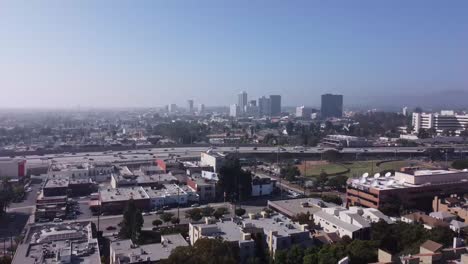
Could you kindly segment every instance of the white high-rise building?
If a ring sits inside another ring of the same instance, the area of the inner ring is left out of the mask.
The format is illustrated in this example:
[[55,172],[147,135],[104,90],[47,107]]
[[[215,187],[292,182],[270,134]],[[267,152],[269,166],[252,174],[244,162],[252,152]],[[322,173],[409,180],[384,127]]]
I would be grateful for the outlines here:
[[298,106],[300,107],[296,107],[296,117],[301,118],[310,119],[312,114],[313,110],[312,108],[303,106]]
[[199,114],[203,114],[205,111],[205,105],[203,104],[199,104],[198,110]]
[[407,108],[406,106],[402,108],[402,114],[405,116],[409,115],[408,114],[408,106]]
[[234,104],[230,106],[230,116],[233,117],[239,117],[240,115],[240,107],[236,104]]

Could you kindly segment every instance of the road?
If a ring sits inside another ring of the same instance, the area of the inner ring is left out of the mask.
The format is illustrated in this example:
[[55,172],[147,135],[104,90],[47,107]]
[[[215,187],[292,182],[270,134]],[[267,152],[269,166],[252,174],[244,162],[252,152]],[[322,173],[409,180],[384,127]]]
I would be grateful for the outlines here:
[[[58,162],[73,163],[80,161],[119,162],[145,161],[150,162],[157,158],[169,157],[170,155],[184,157],[199,157],[200,153],[209,149],[206,147],[199,147],[196,146],[192,147],[157,148],[122,151],[90,152],[83,152],[74,154],[50,154],[42,156],[34,155],[24,157],[28,160],[28,165],[47,165],[52,159]],[[358,154],[369,153],[378,154],[401,153],[405,154],[414,153],[422,153],[426,147],[368,147],[370,148],[345,148],[340,152],[345,153]],[[255,154],[278,153],[278,147],[226,147],[222,147],[218,147],[214,150],[221,152],[237,152],[245,154]],[[314,154],[319,154],[331,148],[313,147],[304,149],[293,147],[282,147],[279,153]],[[468,152],[468,148],[462,148],[461,151]]]

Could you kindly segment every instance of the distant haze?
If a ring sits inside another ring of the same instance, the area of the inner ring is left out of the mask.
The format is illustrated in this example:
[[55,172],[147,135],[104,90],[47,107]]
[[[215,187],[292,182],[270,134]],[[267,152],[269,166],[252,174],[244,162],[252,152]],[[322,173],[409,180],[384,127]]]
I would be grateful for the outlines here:
[[237,93],[246,90],[250,101],[264,95],[281,94],[284,106],[306,105],[320,107],[320,94],[329,93],[343,94],[345,106],[361,107],[368,106],[396,108],[406,105],[427,108],[460,108],[468,106],[468,0],[445,1],[416,0],[377,1],[373,0],[353,1],[250,1],[246,0],[232,1],[207,0],[203,1],[121,1],[117,0],[47,1],[4,0],[0,5],[0,108],[20,108],[43,107],[51,108],[96,107],[151,107],[175,103],[185,108],[188,99],[193,99],[195,107],[200,103],[217,106],[237,103]]

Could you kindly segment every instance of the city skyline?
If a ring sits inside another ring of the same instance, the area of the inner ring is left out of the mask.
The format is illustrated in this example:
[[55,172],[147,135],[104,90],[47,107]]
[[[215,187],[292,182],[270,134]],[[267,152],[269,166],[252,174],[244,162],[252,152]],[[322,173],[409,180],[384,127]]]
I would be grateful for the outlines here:
[[[343,94],[347,98],[345,105],[385,106],[389,102],[421,105],[426,102],[430,107],[449,105],[451,99],[461,98],[468,92],[468,80],[464,71],[468,66],[466,58],[468,52],[464,44],[468,41],[467,3],[463,1],[440,3],[433,1],[400,1],[386,2],[365,1],[358,3],[319,3],[299,2],[292,5],[288,3],[259,1],[255,3],[244,1],[222,5],[213,1],[207,1],[200,4],[172,1],[168,3],[144,1],[135,6],[125,2],[103,1],[98,4],[92,1],[68,2],[51,2],[47,5],[17,1],[4,1],[0,18],[0,34],[5,37],[0,46],[0,55],[4,63],[0,67],[0,108],[33,108],[42,107],[69,108],[78,106],[98,108],[121,107],[153,107],[173,103],[184,106],[188,98],[208,106],[232,105],[232,96],[245,89],[253,99],[266,94],[281,94],[284,106],[320,106],[320,94],[331,93]],[[437,95],[456,90],[457,94],[447,99]],[[433,95],[433,100],[417,99],[422,95]]]

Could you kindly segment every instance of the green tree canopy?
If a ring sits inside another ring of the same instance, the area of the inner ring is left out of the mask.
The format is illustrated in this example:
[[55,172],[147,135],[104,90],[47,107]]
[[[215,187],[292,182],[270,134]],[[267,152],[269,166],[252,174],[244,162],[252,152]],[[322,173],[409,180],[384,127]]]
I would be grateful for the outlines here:
[[144,221],[141,211],[137,208],[135,203],[133,199],[130,199],[127,204],[123,214],[123,219],[120,225],[121,227],[119,233],[119,237],[125,239],[131,239],[135,242],[138,241]]

